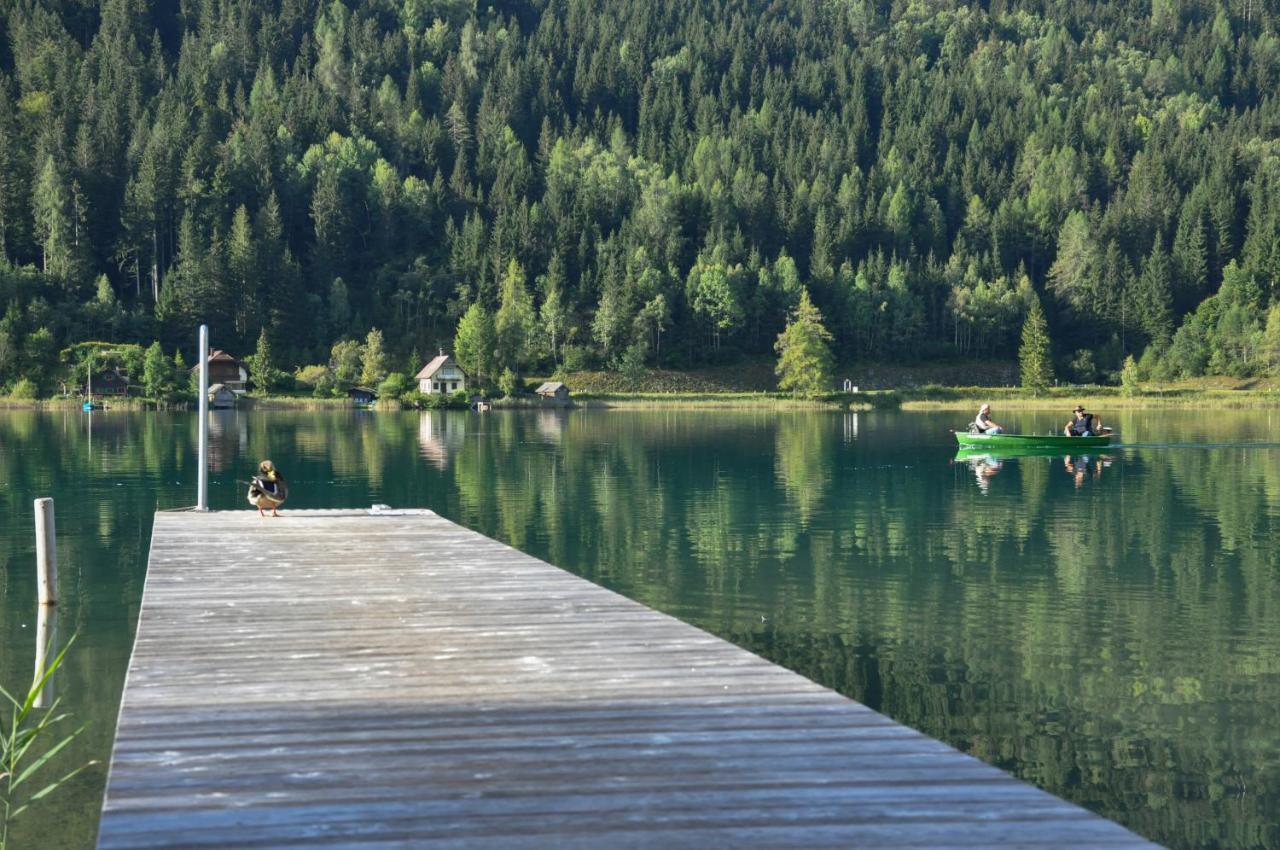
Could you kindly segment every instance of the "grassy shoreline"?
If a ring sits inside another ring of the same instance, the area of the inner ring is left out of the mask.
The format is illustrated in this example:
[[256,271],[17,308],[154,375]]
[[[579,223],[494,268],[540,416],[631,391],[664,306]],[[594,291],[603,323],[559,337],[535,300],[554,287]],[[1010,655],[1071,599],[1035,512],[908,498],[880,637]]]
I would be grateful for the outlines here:
[[[16,410],[31,409],[80,409],[84,400],[80,398],[70,397],[59,397],[43,399],[17,399],[6,397],[0,397],[0,409],[12,409]],[[133,398],[107,399],[106,402],[110,408],[130,410],[144,410],[155,407],[155,403],[149,400],[135,397]],[[103,402],[101,398],[96,402]]]
[[[1280,388],[1268,385],[1246,388],[1197,385],[1146,389],[1128,396],[1115,386],[1058,387],[1034,397],[1017,387],[933,386],[896,390],[875,390],[850,394],[839,393],[815,398],[799,398],[776,392],[634,392],[586,393],[574,396],[573,407],[579,409],[639,410],[652,409],[729,409],[866,411],[876,409],[899,409],[909,411],[968,411],[984,401],[1004,410],[1068,410],[1078,402],[1100,410],[1169,409],[1204,407],[1216,409],[1280,408]],[[348,398],[321,398],[294,396],[246,397],[241,402],[241,410],[325,410],[352,409]],[[13,399],[0,397],[0,410],[78,409],[83,401],[77,398]],[[536,410],[561,409],[524,396],[513,399],[493,399],[494,410]],[[106,399],[109,410],[156,410],[156,403],[145,398]],[[378,411],[399,410],[398,403],[378,402]],[[163,409],[189,409],[194,403],[164,404]]]
[[806,399],[779,393],[613,393],[576,396],[574,402],[578,407],[590,409],[644,409],[667,408],[700,409],[792,409],[827,410],[869,410],[876,407],[891,406],[889,393],[879,394],[865,393]]
[[1044,394],[1032,396],[1018,388],[1004,387],[929,387],[899,392],[902,410],[968,410],[985,401],[1004,409],[1034,410],[1069,409],[1078,403],[1091,407],[1117,410],[1207,407],[1222,409],[1280,407],[1280,390],[1272,388],[1238,389],[1198,386],[1189,386],[1145,389],[1130,395],[1113,386],[1057,387]]

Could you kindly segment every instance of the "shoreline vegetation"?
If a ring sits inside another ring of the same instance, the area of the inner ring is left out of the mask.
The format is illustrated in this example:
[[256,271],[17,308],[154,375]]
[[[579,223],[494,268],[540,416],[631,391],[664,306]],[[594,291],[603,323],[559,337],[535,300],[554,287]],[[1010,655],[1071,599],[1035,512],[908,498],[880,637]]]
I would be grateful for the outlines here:
[[[488,399],[492,410],[557,409],[531,392],[545,380],[563,381],[572,391],[572,406],[581,409],[639,410],[664,408],[863,411],[880,409],[969,411],[985,400],[1007,410],[1067,409],[1078,402],[1114,410],[1208,406],[1220,409],[1280,407],[1280,377],[1249,377],[1213,376],[1172,382],[1132,381],[1128,384],[1062,384],[1034,389],[1016,385],[1018,366],[1002,361],[960,361],[946,366],[869,363],[827,370],[830,384],[847,381],[857,392],[781,392],[773,362],[750,359],[742,362],[693,370],[644,369],[629,373],[601,370],[564,371],[516,382],[506,394],[497,389]],[[335,386],[305,390],[306,384],[291,392],[252,392],[239,398],[241,409],[272,410],[332,410],[352,407],[352,401]],[[407,409],[468,409],[470,393],[458,392],[445,397],[421,395],[399,381],[380,384],[383,395],[373,407],[379,411]],[[163,409],[182,410],[194,406],[194,393],[189,389],[161,401],[141,396],[105,397],[108,408],[131,410]],[[33,399],[0,396],[0,409],[43,408],[79,408],[83,398],[76,396]]]
[[[1057,410],[1078,402],[1114,410],[1204,407],[1219,409],[1280,407],[1280,384],[1263,384],[1249,387],[1200,385],[1139,388],[1128,392],[1121,387],[1090,385],[1054,387],[1040,394],[1009,386],[927,386],[801,397],[774,391],[624,391],[575,394],[571,407],[578,409],[638,410],[671,408],[865,411],[878,409],[925,410],[969,410],[985,400],[1007,410]],[[353,408],[348,398],[317,398],[309,396],[248,396],[241,398],[241,410],[328,410]],[[47,409],[78,409],[83,401],[77,397],[42,399],[16,399],[0,397],[0,410]],[[182,410],[194,407],[192,402],[160,403],[144,398],[106,399],[108,410]],[[529,395],[491,399],[492,410],[563,410]],[[397,400],[377,402],[376,411],[390,411],[415,408]]]

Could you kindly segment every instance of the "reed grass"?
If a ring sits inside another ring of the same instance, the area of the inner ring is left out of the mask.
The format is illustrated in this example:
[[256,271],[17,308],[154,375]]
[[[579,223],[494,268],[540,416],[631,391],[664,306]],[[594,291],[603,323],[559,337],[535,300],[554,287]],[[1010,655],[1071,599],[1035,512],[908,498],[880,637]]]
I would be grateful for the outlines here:
[[11,824],[35,803],[51,794],[66,782],[97,762],[90,761],[33,791],[28,791],[29,782],[43,781],[43,770],[73,741],[85,730],[86,724],[63,736],[52,745],[35,756],[34,745],[49,738],[54,729],[70,718],[70,713],[57,711],[61,700],[56,698],[46,710],[35,707],[37,700],[60,666],[75,639],[74,635],[59,653],[48,663],[44,672],[32,685],[26,696],[20,699],[0,686],[0,700],[7,704],[9,718],[8,723],[0,713],[0,850],[7,850]]

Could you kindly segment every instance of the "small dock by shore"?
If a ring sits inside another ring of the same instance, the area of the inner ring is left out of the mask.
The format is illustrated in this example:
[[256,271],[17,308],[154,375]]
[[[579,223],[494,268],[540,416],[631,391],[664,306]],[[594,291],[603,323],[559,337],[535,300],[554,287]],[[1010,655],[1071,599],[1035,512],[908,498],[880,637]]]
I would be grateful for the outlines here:
[[571,848],[908,847],[1133,848],[1154,846],[1132,833],[714,636],[425,511],[287,511],[278,519],[262,519],[254,511],[157,513],[138,632],[126,683],[98,842],[98,848]]

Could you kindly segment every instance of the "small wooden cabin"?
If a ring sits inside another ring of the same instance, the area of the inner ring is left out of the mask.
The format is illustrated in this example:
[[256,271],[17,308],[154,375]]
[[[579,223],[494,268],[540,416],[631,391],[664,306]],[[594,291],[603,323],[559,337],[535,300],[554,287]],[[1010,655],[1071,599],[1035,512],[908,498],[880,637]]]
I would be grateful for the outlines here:
[[555,381],[548,381],[539,386],[535,392],[538,397],[544,401],[551,402],[561,405],[566,405],[570,403],[570,394],[566,385],[561,382]]
[[116,367],[93,372],[90,384],[84,388],[86,395],[91,388],[92,396],[127,396],[130,386],[130,380],[126,373]]
[[234,407],[236,404],[238,396],[233,390],[223,383],[217,383],[209,386],[208,391],[208,397],[211,408],[216,409],[226,409]]
[[419,391],[424,394],[450,393],[466,390],[468,378],[465,373],[451,356],[442,352],[428,363],[416,376],[419,386]]
[[375,390],[365,387],[353,387],[348,390],[348,396],[356,407],[366,407],[372,405],[376,400],[377,396]]

